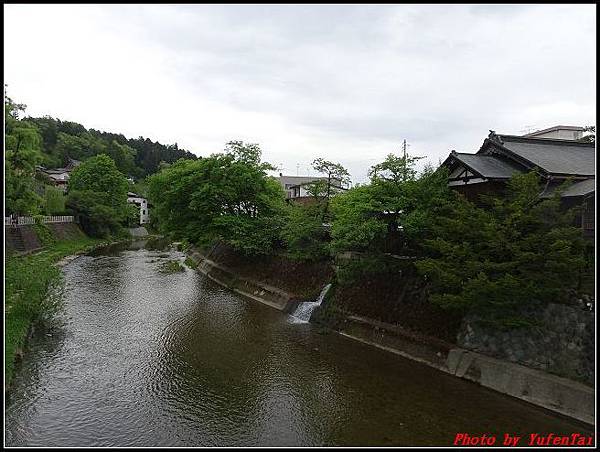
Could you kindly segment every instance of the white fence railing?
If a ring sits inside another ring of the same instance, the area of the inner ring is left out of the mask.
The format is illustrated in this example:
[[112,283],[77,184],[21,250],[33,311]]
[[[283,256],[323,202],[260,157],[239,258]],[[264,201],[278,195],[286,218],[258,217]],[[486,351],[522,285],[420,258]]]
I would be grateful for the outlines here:
[[[32,217],[5,217],[5,226],[13,226],[30,225],[36,223],[36,218]],[[74,216],[40,216],[38,221],[42,223],[69,223],[74,221]]]

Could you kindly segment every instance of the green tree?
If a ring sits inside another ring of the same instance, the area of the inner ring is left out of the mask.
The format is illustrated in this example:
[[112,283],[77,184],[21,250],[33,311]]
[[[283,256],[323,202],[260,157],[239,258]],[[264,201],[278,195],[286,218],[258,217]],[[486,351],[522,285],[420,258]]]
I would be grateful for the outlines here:
[[229,151],[194,161],[180,160],[148,179],[148,196],[154,207],[153,218],[157,219],[160,231],[201,244],[207,244],[214,240],[221,240],[245,254],[264,254],[270,252],[280,234],[284,194],[279,183],[266,174],[267,164],[260,161],[260,153],[253,144],[246,150],[241,143],[234,152]]
[[416,162],[425,157],[420,157],[407,155],[399,156],[389,153],[384,161],[371,167],[369,174],[372,181],[384,181],[391,182],[398,185],[407,181],[416,179],[417,175]]
[[432,293],[431,301],[445,308],[464,313],[475,312],[485,320],[501,327],[518,326],[527,322],[522,309],[534,306],[541,306],[551,301],[566,300],[568,289],[575,287],[579,270],[584,265],[581,232],[572,225],[574,211],[561,211],[559,191],[552,199],[539,200],[541,189],[538,176],[534,173],[513,176],[508,185],[508,196],[504,198],[488,198],[486,207],[478,207],[456,194],[452,203],[446,204],[432,220],[433,237],[425,242],[430,255],[417,263],[418,270],[430,280]]
[[10,213],[25,214],[29,215],[38,213],[43,201],[41,197],[35,193],[35,181],[34,181],[36,166],[41,160],[40,146],[41,140],[40,134],[34,125],[19,119],[19,115],[25,110],[25,105],[16,103],[5,94],[5,189],[6,211]]
[[114,161],[107,155],[101,154],[90,158],[77,167],[71,172],[68,185],[69,192],[89,190],[101,193],[105,193],[110,200],[111,206],[122,206],[126,205],[127,199],[127,193],[129,185],[127,179],[118,169]]
[[59,215],[65,213],[65,196],[62,190],[56,188],[49,185],[44,186],[45,191],[44,196],[45,212],[49,215]]
[[102,154],[90,158],[73,170],[69,178],[68,189],[67,206],[78,216],[85,231],[91,236],[102,237],[113,234],[119,234],[121,227],[121,223],[126,223],[128,218],[127,192],[129,185],[125,176],[120,172],[111,158],[106,155]]
[[312,182],[308,185],[308,192],[314,197],[322,200],[322,223],[329,221],[329,207],[332,196],[338,193],[343,186],[347,185],[350,181],[350,174],[341,164],[328,161],[321,158],[317,158],[312,163],[312,167],[318,172],[325,175],[328,179],[324,180],[319,180]]
[[422,241],[431,233],[429,225],[438,208],[448,202],[450,194],[447,185],[447,174],[443,169],[436,171],[427,166],[419,175],[414,167],[418,158],[409,156],[400,158],[389,155],[385,161],[371,168],[371,183],[352,188],[332,201],[333,222],[332,227],[332,250],[336,252],[350,250],[377,253],[389,251],[391,237],[395,239],[394,248],[395,253],[414,254],[419,252]]
[[106,154],[113,159],[118,169],[125,175],[137,175],[135,164],[135,160],[136,150],[127,145],[121,145],[115,140],[113,140],[106,149]]
[[288,253],[292,259],[308,261],[317,261],[326,258],[329,254],[328,242],[330,238],[328,229],[323,224],[321,218],[321,210],[319,204],[292,204],[288,206],[282,230],[282,237],[287,247]]

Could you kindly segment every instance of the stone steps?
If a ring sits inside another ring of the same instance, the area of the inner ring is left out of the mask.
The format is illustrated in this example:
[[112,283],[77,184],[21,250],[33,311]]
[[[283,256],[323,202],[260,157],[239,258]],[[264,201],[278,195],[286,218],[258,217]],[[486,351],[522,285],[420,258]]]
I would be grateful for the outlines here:
[[25,246],[24,241],[19,228],[11,227],[5,227],[5,245],[7,250],[18,251],[25,251]]

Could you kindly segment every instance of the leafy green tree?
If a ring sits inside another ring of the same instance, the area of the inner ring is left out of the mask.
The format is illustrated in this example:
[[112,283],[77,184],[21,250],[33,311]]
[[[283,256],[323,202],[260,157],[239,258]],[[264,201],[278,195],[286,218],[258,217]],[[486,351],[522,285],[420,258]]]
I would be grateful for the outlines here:
[[128,203],[125,210],[125,224],[131,228],[136,227],[140,225],[140,208],[136,205],[132,203]]
[[45,212],[49,215],[59,215],[65,213],[65,196],[62,190],[56,188],[48,185],[44,186],[45,191],[44,196]]
[[318,180],[309,184],[308,191],[312,196],[323,200],[322,219],[323,222],[328,222],[330,201],[333,195],[339,192],[341,187],[347,185],[350,181],[350,174],[341,164],[328,161],[321,158],[317,158],[312,163],[312,167],[318,172],[325,175],[328,179],[324,180]]
[[69,192],[66,203],[67,207],[76,215],[83,230],[90,236],[103,238],[120,234],[122,230],[122,222],[127,220],[126,215],[127,205],[118,210],[111,206],[111,198],[105,193],[89,190],[78,190]]
[[36,127],[26,121],[20,120],[19,115],[26,109],[25,105],[16,103],[5,94],[5,188],[6,212],[31,215],[38,213],[42,204],[43,200],[35,191],[35,183],[34,179],[36,166],[41,159],[40,147],[41,137]]
[[113,140],[106,149],[106,154],[114,160],[117,167],[124,175],[137,175],[135,164],[135,159],[136,151],[129,146],[120,144],[115,140]]
[[89,235],[101,237],[120,233],[121,223],[127,223],[128,206],[127,200],[128,181],[118,169],[112,159],[106,155],[102,154],[90,158],[73,170],[69,178],[67,205],[79,218],[83,228]]
[[318,204],[313,203],[311,204],[292,204],[288,206],[284,224],[282,228],[282,237],[287,247],[288,253],[293,259],[307,261],[317,261],[326,258],[329,254],[329,250],[328,243],[330,239],[328,228],[324,227],[321,218],[321,210]]
[[477,207],[456,193],[453,202],[445,204],[432,221],[433,237],[425,242],[430,255],[417,263],[418,270],[430,280],[432,293],[429,300],[443,307],[462,313],[475,312],[484,320],[500,327],[520,326],[529,322],[523,315],[523,309],[566,299],[568,289],[576,286],[579,270],[584,265],[581,232],[572,225],[574,211],[561,211],[559,192],[551,199],[539,200],[541,189],[538,176],[534,173],[513,176],[508,186],[508,196],[504,198],[488,198],[488,207]]
[[68,184],[68,192],[89,190],[107,194],[111,206],[122,206],[126,205],[127,199],[127,193],[129,186],[127,179],[118,169],[114,161],[107,155],[101,154],[90,158],[77,167],[71,172]]
[[372,181],[384,181],[391,182],[398,185],[406,181],[415,180],[417,177],[416,162],[424,157],[411,156],[407,155],[399,156],[389,153],[384,161],[371,167],[369,174]]
[[265,254],[271,251],[280,234],[284,194],[279,183],[266,174],[267,164],[260,161],[260,154],[253,144],[246,149],[243,144],[236,145],[236,149],[194,161],[180,160],[148,178],[148,195],[154,207],[153,218],[157,219],[159,230],[203,245],[214,240],[221,240],[246,254]]
[[[449,191],[447,185],[447,175],[444,170],[433,171],[429,166],[418,176],[414,165],[419,158],[388,156],[385,161],[371,168],[371,183],[352,188],[332,201],[333,222],[331,247],[334,252],[350,250],[374,253],[382,253],[388,251],[412,255],[419,252],[421,243],[430,232],[429,225],[438,208],[449,201]],[[392,244],[394,249],[389,249]]]

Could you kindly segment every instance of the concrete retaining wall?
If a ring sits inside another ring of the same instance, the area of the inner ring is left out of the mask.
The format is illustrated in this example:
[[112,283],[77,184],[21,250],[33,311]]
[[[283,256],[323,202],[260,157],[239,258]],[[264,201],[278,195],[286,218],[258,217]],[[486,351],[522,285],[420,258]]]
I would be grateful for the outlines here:
[[358,317],[350,316],[342,324],[338,333],[344,336],[422,363],[460,378],[467,379],[483,386],[590,424],[594,424],[594,414],[595,392],[593,388],[577,382],[513,363],[458,348],[449,349],[447,345],[434,339],[429,341],[412,337],[397,326]]
[[481,385],[512,396],[594,425],[595,394],[594,389],[580,383],[533,369],[521,365],[500,360],[462,349],[454,349],[449,352],[447,359],[447,371],[452,374],[475,382]]
[[185,253],[198,265],[197,269],[209,278],[214,281],[245,297],[255,300],[279,310],[287,313],[292,312],[297,306],[300,300],[295,300],[286,292],[278,288],[256,281],[246,278],[239,277],[235,273],[223,266],[207,258],[196,249],[191,248]]

